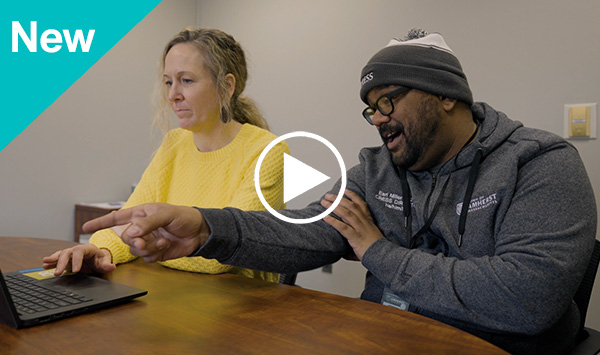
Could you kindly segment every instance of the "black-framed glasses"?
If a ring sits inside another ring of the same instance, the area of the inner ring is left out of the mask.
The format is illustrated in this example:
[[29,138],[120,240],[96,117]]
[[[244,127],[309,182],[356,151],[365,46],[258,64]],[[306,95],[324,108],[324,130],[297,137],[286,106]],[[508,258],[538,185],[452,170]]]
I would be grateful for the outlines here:
[[383,95],[376,100],[374,106],[369,106],[363,110],[362,114],[369,124],[373,125],[372,118],[378,110],[382,115],[387,116],[393,112],[395,108],[393,103],[393,99],[399,95],[411,89],[412,88],[402,87],[396,90],[395,90]]

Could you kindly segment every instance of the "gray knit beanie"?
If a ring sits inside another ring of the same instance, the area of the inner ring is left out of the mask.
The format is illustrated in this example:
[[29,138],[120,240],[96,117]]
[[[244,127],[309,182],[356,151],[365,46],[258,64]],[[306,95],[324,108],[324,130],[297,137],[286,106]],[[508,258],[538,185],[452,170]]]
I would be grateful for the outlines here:
[[362,101],[368,104],[367,97],[368,92],[375,87],[389,85],[399,85],[424,91],[433,94],[462,101],[470,105],[473,103],[473,97],[465,75],[459,62],[440,34],[436,33],[429,34],[417,29],[412,29],[404,40],[393,39],[382,49],[373,56],[362,70],[360,96]]

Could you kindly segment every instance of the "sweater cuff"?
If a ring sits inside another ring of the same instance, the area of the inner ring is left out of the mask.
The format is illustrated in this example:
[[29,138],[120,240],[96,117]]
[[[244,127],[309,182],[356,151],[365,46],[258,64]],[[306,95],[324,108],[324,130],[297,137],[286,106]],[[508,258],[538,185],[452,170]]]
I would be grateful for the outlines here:
[[206,243],[202,245],[195,251],[188,256],[192,257],[199,256],[209,259],[216,259],[221,262],[230,258],[238,248],[240,238],[238,233],[237,224],[232,214],[226,209],[206,209],[195,207],[201,212],[204,219],[210,229],[211,233]]
[[111,260],[113,264],[117,264],[129,262],[137,258],[129,252],[129,246],[125,244],[122,240],[111,228],[98,231],[91,236],[89,242],[101,249],[105,249],[109,251],[111,255]]

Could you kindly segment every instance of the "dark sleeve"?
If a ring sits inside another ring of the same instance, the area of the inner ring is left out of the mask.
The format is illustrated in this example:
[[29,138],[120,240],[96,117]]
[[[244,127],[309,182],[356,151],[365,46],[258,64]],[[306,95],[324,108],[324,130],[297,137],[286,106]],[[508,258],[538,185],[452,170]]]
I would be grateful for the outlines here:
[[[216,259],[221,263],[271,272],[288,273],[310,270],[335,262],[352,250],[346,240],[334,229],[321,220],[305,224],[294,224],[280,220],[266,211],[244,211],[233,208],[223,209],[200,209],[212,232],[208,242],[194,255]],[[359,164],[348,171],[347,178],[347,188],[355,192],[364,198],[364,175]],[[318,215],[324,211],[318,200],[303,209],[295,210],[279,210],[281,214],[296,219],[304,219]],[[329,193],[338,194],[341,183],[339,179]]]

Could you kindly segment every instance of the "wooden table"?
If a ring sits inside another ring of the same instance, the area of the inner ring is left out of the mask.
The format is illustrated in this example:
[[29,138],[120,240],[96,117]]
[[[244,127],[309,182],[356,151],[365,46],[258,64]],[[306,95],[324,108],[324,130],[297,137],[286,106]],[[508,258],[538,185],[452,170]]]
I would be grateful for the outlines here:
[[[366,301],[296,287],[265,282],[229,274],[207,275],[178,271],[139,260],[120,266],[105,278],[149,290],[148,295],[120,306],[18,331],[0,323],[0,353],[19,354],[68,354],[80,351],[87,354],[185,354],[388,354],[507,354],[495,346],[460,330],[422,316]],[[40,266],[42,257],[58,249],[71,246],[76,243],[44,239],[0,237],[0,267],[5,272]]]

